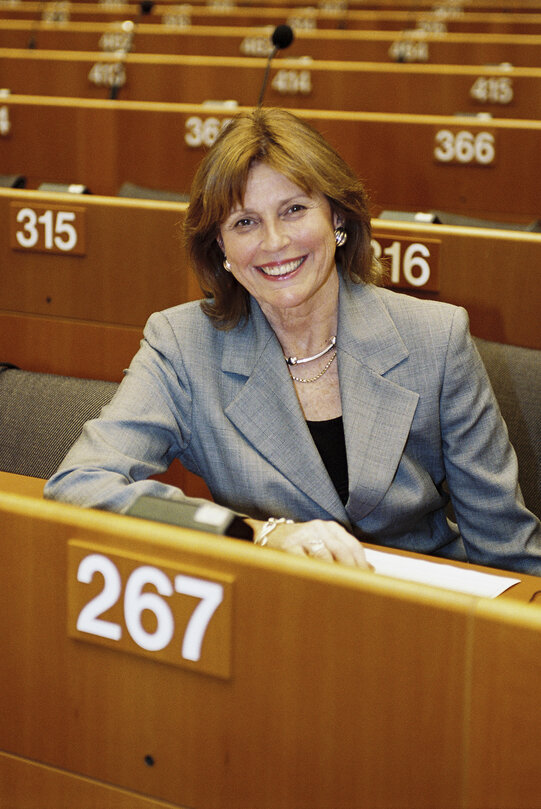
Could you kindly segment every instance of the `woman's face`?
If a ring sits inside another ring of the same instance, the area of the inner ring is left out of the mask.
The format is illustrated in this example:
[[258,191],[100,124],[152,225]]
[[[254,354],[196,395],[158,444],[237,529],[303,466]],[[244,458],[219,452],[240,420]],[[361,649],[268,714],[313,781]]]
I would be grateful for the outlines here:
[[320,193],[309,195],[282,174],[263,163],[257,163],[250,169],[242,206],[234,207],[220,228],[219,243],[231,266],[231,271],[239,283],[254,296],[267,315],[272,311],[300,307],[299,312],[309,311],[325,298],[327,288],[336,289],[335,241],[334,230],[338,223],[326,198]]

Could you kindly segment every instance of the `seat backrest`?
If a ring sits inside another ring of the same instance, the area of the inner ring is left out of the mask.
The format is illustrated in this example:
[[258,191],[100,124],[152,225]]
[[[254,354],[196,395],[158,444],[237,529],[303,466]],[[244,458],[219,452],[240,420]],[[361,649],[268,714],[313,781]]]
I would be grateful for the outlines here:
[[541,351],[532,349],[508,345],[474,338],[486,368],[503,416],[507,424],[510,439],[518,456],[519,468],[519,479],[526,504],[532,512],[541,518]]
[[99,415],[102,407],[109,402],[119,383],[63,376],[22,370],[7,364],[0,364],[0,470],[47,479],[53,474],[71,446],[79,436],[86,421]]

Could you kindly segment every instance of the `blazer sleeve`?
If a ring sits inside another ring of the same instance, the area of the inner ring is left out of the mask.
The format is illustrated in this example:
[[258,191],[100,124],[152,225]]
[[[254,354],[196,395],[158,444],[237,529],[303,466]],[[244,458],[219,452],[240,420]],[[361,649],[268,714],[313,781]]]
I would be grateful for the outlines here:
[[468,318],[465,310],[458,308],[453,319],[445,362],[440,403],[441,430],[447,479],[457,521],[470,561],[483,564],[541,575],[541,533],[539,520],[525,507],[518,483],[518,467],[516,455],[509,441],[506,427],[482,361],[469,332]]
[[182,364],[180,348],[167,318],[161,312],[150,317],[145,329],[143,341],[113,399],[102,411],[99,418],[86,423],[81,436],[71,449],[57,471],[45,485],[44,497],[83,506],[100,508],[120,512],[125,512],[139,496],[145,495],[196,502],[201,500],[187,497],[176,487],[147,478],[165,471],[175,457],[182,456],[190,445],[192,402],[189,380]]

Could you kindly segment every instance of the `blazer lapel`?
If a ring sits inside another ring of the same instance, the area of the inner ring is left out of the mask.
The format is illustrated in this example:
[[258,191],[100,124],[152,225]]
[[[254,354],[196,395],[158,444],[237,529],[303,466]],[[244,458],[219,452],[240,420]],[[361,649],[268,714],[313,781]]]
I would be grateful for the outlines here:
[[375,508],[391,485],[407,441],[418,400],[418,394],[384,377],[387,372],[408,357],[408,352],[395,325],[374,288],[363,285],[350,286],[341,279],[338,339],[338,359],[349,477],[350,499],[344,508],[312,440],[290,378],[278,340],[256,303],[252,299],[252,315],[248,324],[225,341],[222,370],[243,377],[243,382],[226,409],[227,416],[252,445],[286,478],[330,517],[344,524],[358,522]]
[[338,344],[340,381],[351,497],[347,505],[347,512],[352,522],[356,523],[371,512],[384,496],[392,482],[407,441],[418,400],[418,394],[395,383],[384,376],[389,370],[407,359],[408,352],[395,325],[375,290],[364,285],[352,289],[341,283]]
[[239,339],[227,341],[222,363],[222,371],[245,376],[245,382],[226,409],[226,415],[252,445],[259,452],[288,480],[321,508],[328,512],[330,518],[346,522],[347,515],[313,442],[292,384],[279,342],[258,306],[252,301],[252,319],[239,334]]

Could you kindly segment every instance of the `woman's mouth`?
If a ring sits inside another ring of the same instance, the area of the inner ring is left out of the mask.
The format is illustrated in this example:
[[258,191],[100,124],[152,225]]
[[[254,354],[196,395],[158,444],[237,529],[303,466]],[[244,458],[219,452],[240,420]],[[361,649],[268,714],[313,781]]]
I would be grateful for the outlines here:
[[289,275],[297,270],[302,265],[306,258],[306,255],[286,262],[274,263],[256,266],[257,270],[268,276],[277,277],[281,278]]

